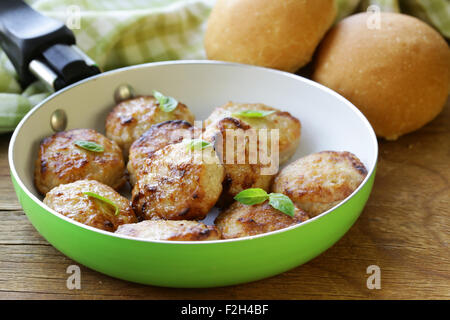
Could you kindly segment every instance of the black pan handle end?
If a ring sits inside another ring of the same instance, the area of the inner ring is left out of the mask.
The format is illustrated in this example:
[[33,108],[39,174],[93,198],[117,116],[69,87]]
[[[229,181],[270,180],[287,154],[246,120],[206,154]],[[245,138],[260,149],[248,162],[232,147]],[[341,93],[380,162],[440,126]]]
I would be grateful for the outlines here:
[[0,45],[10,59],[18,74],[22,85],[26,86],[38,77],[57,90],[70,84],[99,73],[99,69],[91,60],[75,47],[75,38],[72,32],[60,21],[46,17],[34,10],[21,0],[0,0]]

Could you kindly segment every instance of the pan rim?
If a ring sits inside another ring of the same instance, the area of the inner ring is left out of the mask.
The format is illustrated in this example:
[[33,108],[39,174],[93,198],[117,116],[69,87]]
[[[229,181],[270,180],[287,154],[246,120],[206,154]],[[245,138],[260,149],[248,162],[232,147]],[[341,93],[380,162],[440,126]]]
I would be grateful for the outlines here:
[[[59,218],[84,229],[116,238],[149,243],[180,245],[197,245],[220,244],[248,241],[270,236],[284,232],[288,232],[306,225],[322,218],[336,210],[351,200],[364,187],[374,174],[376,169],[379,154],[377,137],[372,127],[367,119],[360,110],[344,97],[332,90],[319,83],[295,74],[283,71],[262,67],[237,63],[209,60],[176,60],[172,61],[154,62],[120,68],[102,73],[75,83],[51,95],[31,109],[18,124],[14,131],[9,144],[8,153],[8,159],[10,170],[12,177],[26,195],[34,202],[43,209]],[[288,77],[303,82],[320,89],[331,95],[342,102],[354,112],[362,122],[370,135],[375,158],[372,166],[368,169],[368,173],[359,186],[347,197],[337,205],[322,213],[304,222],[281,229],[261,234],[239,238],[203,241],[186,241],[154,240],[127,236],[114,233],[92,227],[81,223],[67,217],[57,212],[46,205],[31,192],[24,184],[17,173],[13,159],[14,148],[16,139],[22,127],[33,114],[50,100],[68,91],[77,86],[111,74],[123,72],[135,69],[154,66],[177,65],[184,65],[218,65],[234,67],[255,69]]]

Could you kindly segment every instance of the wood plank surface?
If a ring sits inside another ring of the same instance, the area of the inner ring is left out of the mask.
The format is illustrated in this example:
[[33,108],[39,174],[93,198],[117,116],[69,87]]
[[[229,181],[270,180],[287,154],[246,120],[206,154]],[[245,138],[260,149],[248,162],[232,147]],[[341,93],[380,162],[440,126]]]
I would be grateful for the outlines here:
[[[450,102],[444,111],[429,125],[394,142],[379,141],[380,151],[377,175],[373,192],[361,216],[348,233],[334,246],[317,258],[304,265],[277,276],[252,283],[229,287],[206,289],[176,289],[145,286],[111,278],[81,266],[81,290],[70,290],[66,288],[67,267],[76,263],[63,255],[45,241],[33,228],[22,211],[10,182],[7,152],[10,135],[0,135],[0,299],[261,299],[450,299],[450,187]],[[369,290],[366,285],[367,278],[366,269],[369,265],[378,265],[381,270],[381,289]]]

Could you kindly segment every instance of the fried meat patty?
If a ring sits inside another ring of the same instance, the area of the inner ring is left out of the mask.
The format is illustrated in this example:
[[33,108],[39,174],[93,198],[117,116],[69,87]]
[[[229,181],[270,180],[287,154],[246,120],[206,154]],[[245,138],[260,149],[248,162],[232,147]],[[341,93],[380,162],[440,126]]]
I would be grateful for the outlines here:
[[119,227],[115,233],[132,237],[151,240],[189,241],[203,241],[218,240],[221,238],[219,232],[215,226],[208,226],[202,223],[196,221],[180,220],[146,220],[135,224],[128,224],[119,226]]
[[[126,181],[125,172],[125,166],[121,150],[115,142],[108,139],[106,137],[92,129],[75,129],[70,131],[60,132],[46,138],[41,142],[37,158],[35,162],[35,169],[34,176],[35,184],[39,192],[44,195],[53,188],[61,184],[65,184],[84,179],[96,180],[117,189],[121,187]],[[80,141],[92,142],[101,146],[104,150],[100,152],[91,151],[76,144]]]
[[145,159],[139,178],[133,188],[132,193],[132,199],[133,207],[137,215],[144,219],[159,218],[173,220],[184,220],[203,219],[217,201],[222,191],[222,183],[224,176],[224,169],[219,160],[213,147],[209,146],[201,150],[191,150],[190,145],[191,140],[184,140],[178,143],[169,145],[153,153],[149,158]]
[[282,229],[305,221],[309,219],[307,213],[296,207],[294,217],[291,217],[275,209],[267,201],[263,203],[255,205],[246,205],[239,202],[235,202],[228,208],[219,214],[215,221],[215,225],[220,231],[224,239],[237,238],[256,235]]
[[[113,232],[117,229],[119,225],[131,223],[136,223],[137,219],[132,209],[131,202],[110,187],[94,180],[79,180],[72,183],[59,185],[48,192],[43,202],[52,209],[78,222],[100,229]],[[118,211],[116,216],[116,208],[109,203],[85,193],[93,193],[109,200],[117,206]]]
[[309,155],[299,159],[282,169],[274,181],[272,188],[273,192],[281,193],[285,194],[291,198],[295,205],[309,213],[311,216],[315,216],[335,206],[351,194],[361,183],[367,175],[367,170],[362,162],[353,154],[349,152],[324,151]]
[[159,106],[158,100],[152,96],[143,96],[123,101],[116,105],[106,118],[106,136],[115,141],[122,149],[123,153],[127,156],[131,144],[136,140],[153,125],[170,120],[184,120],[192,124],[195,118],[186,105],[179,103],[173,111],[167,112],[163,111]]

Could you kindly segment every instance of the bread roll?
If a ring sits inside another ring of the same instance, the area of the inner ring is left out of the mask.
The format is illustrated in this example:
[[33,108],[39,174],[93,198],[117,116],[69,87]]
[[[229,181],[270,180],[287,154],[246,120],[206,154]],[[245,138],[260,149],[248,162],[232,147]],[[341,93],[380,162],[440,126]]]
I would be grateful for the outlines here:
[[327,34],[318,51],[313,79],[338,92],[355,104],[369,120],[378,136],[391,140],[420,128],[434,118],[442,109],[447,99],[450,79],[450,53],[448,45],[438,32],[420,20],[406,15],[393,13],[381,13],[379,29],[376,24],[371,24],[370,13],[362,13],[345,18]]
[[293,72],[309,62],[319,42],[333,22],[336,14],[334,0],[285,0],[281,1],[265,0],[218,0],[209,18],[205,38],[205,47],[208,59],[229,61],[262,66]]

